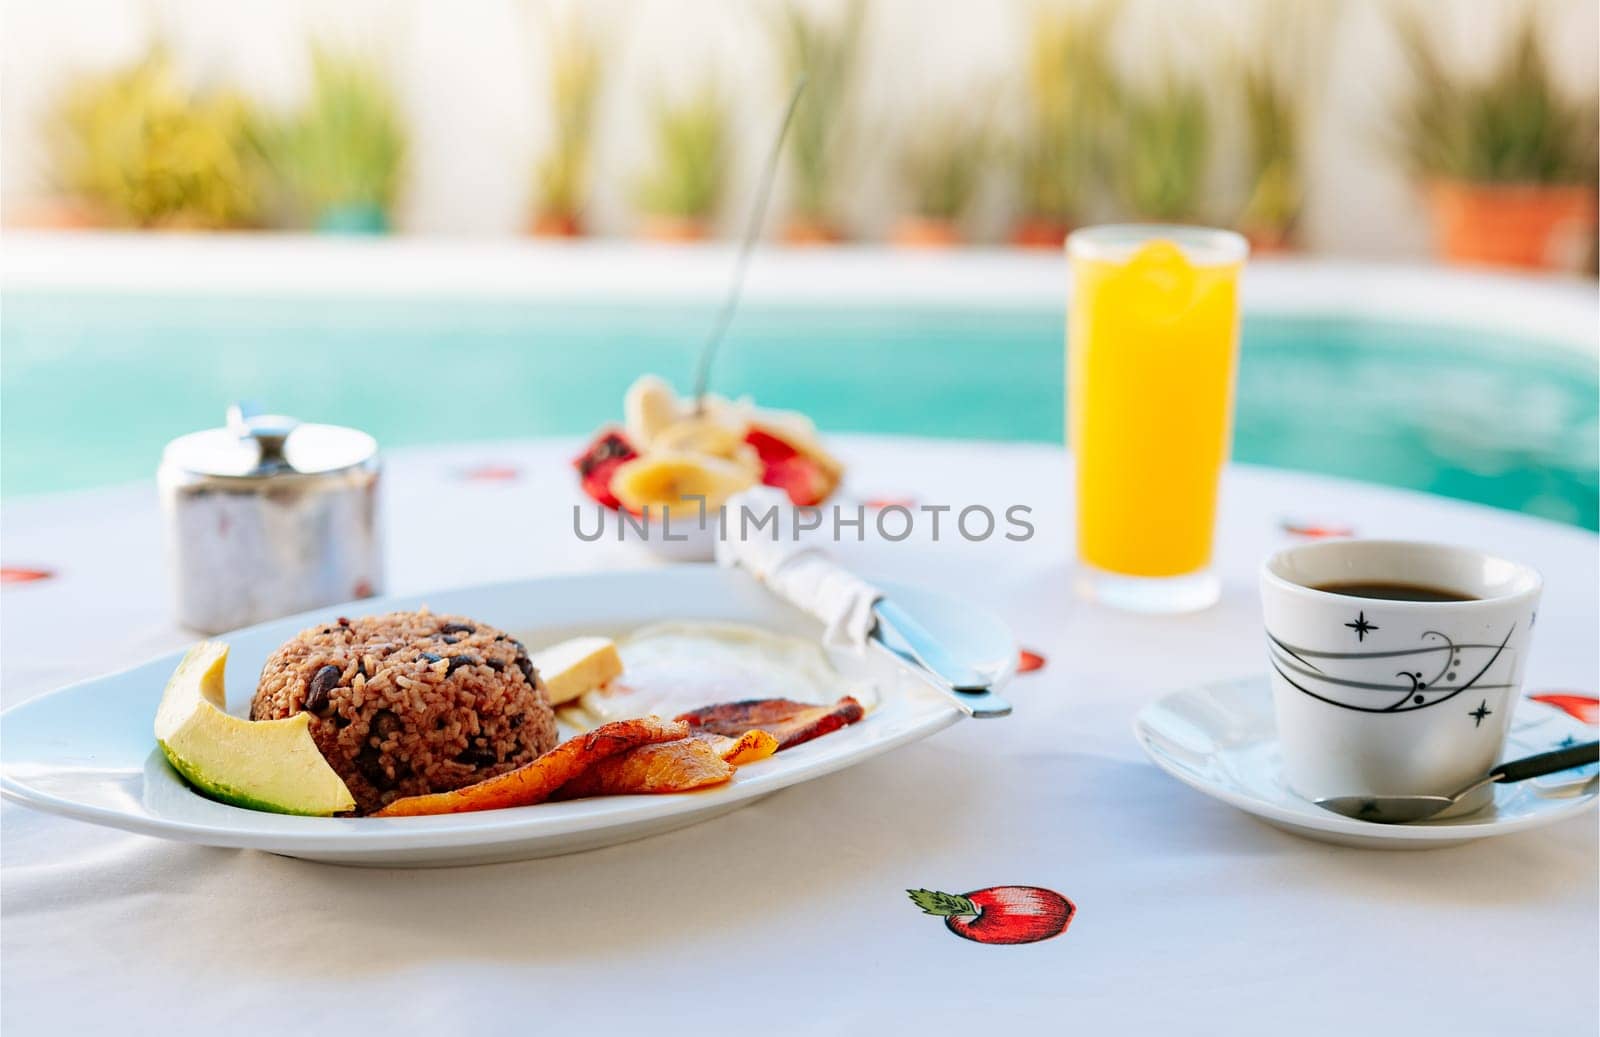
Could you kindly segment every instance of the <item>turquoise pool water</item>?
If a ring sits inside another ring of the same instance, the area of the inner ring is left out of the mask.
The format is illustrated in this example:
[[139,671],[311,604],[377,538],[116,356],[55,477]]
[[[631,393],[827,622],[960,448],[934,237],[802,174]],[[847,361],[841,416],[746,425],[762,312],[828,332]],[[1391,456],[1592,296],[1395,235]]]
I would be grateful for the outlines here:
[[[652,369],[684,384],[711,314],[706,306],[591,306],[518,302],[114,297],[30,293],[6,295],[0,315],[0,432],[4,445],[0,490],[6,497],[150,477],[164,443],[177,434],[218,424],[227,401],[245,396],[301,418],[362,426],[387,446],[584,432],[619,416],[622,391],[637,373]],[[1594,357],[1512,336],[1334,318],[1257,316],[1245,320],[1234,457],[1241,460],[1425,490],[1597,528],[1600,373]],[[1062,313],[1056,309],[750,307],[738,316],[716,377],[718,389],[809,412],[824,430],[1059,442],[1062,425]]]

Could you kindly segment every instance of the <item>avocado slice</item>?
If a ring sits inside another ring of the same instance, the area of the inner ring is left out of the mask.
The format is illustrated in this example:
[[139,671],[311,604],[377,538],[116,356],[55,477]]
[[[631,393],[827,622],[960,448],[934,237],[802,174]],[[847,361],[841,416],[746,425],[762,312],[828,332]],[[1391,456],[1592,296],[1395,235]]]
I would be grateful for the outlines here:
[[225,713],[224,674],[228,645],[207,640],[189,649],[166,686],[154,723],[156,739],[171,765],[201,793],[236,806],[278,813],[324,816],[356,808],[347,786],[321,754],[309,732],[310,715],[304,713],[269,721],[251,721]]

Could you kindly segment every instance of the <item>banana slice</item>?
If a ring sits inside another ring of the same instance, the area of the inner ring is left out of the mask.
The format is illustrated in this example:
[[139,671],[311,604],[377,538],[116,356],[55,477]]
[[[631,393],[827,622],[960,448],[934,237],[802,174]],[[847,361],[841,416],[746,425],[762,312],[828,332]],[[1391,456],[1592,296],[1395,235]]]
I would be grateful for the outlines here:
[[764,470],[764,465],[757,450],[752,446],[746,443],[742,443],[730,459],[734,464],[745,471],[753,484],[761,481]]
[[684,417],[684,410],[671,386],[658,376],[646,374],[637,379],[628,390],[624,402],[625,430],[636,449],[643,450],[652,446],[655,437]]
[[725,459],[734,459],[744,445],[744,431],[742,427],[735,428],[706,417],[682,419],[660,431],[650,445],[651,449],[667,452],[703,454]]
[[715,393],[708,393],[704,401],[703,414],[725,426],[736,427],[743,430],[748,428],[751,420],[758,410],[751,399],[747,396],[731,399]]
[[[612,475],[611,490],[624,506],[636,512],[648,506],[657,511],[669,505],[678,505],[686,498],[704,496],[706,509],[716,509],[731,495],[752,485],[757,481],[747,469],[733,462],[703,455],[674,453],[654,453],[621,464]],[[698,506],[697,502],[689,501],[690,506]]]

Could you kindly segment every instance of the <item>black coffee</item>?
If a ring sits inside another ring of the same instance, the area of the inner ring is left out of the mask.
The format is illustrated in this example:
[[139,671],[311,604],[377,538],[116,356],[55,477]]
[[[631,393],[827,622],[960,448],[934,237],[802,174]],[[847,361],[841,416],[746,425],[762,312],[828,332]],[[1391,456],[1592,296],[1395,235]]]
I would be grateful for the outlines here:
[[1322,591],[1352,597],[1382,600],[1428,602],[1456,602],[1477,600],[1475,596],[1447,589],[1422,585],[1391,582],[1359,582],[1350,582],[1323,584],[1313,588]]

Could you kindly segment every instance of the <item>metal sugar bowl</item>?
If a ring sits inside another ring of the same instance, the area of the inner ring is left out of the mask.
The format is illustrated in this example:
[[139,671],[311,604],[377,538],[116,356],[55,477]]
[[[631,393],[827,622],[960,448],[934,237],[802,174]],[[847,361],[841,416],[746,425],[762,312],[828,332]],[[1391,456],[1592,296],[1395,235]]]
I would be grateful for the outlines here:
[[306,424],[278,415],[259,415],[237,405],[229,410],[227,426],[182,436],[166,445],[158,475],[177,620],[196,631],[214,633],[381,592],[383,580],[378,488],[380,468],[375,439],[359,430],[330,425]]

